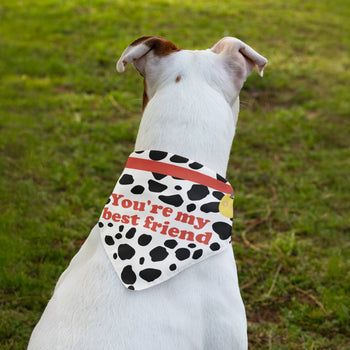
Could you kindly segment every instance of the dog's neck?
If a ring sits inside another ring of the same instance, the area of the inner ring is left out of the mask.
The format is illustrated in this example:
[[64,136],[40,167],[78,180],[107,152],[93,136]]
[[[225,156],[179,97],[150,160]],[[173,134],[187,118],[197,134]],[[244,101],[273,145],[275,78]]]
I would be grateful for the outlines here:
[[225,177],[226,172],[239,109],[239,97],[231,108],[222,95],[213,89],[201,87],[200,91],[196,85],[180,89],[175,86],[158,90],[148,103],[144,111],[136,141],[135,150],[143,150],[148,149],[161,150],[188,157],[210,168]]

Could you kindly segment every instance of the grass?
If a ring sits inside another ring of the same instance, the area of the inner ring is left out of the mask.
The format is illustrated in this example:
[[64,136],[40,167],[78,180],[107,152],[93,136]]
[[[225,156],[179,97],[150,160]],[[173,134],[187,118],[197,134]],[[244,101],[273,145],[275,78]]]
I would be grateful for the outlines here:
[[184,48],[208,48],[225,35],[237,36],[269,59],[263,80],[255,73],[249,78],[241,95],[242,107],[228,173],[236,192],[234,232],[234,248],[239,272],[240,284],[248,315],[250,349],[346,349],[350,341],[349,217],[349,137],[350,21],[350,5],[345,1],[270,1],[176,1],[172,0],[134,1],[115,0],[73,1],[42,0],[38,1],[3,0],[0,5],[0,80],[0,248],[0,349],[25,349],[32,329],[38,320],[51,294],[57,279],[87,236],[124,165],[126,157],[132,150],[140,118],[142,81],[132,69],[120,76],[115,73],[115,63],[124,48],[137,37],[148,34],[162,35]]

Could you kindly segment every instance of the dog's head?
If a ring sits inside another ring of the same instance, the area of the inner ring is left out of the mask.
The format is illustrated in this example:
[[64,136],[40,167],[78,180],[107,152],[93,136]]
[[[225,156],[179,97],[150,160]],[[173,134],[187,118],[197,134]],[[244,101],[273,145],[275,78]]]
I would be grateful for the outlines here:
[[232,106],[236,100],[245,80],[256,66],[260,75],[263,76],[263,70],[267,63],[266,59],[240,40],[232,37],[224,37],[210,49],[200,51],[196,50],[192,51],[180,49],[171,42],[161,37],[151,36],[144,36],[134,41],[126,48],[117,64],[117,72],[123,72],[128,63],[132,63],[139,72],[145,79],[145,89],[143,99],[143,108],[156,92],[170,84],[205,84],[222,93],[228,103]]

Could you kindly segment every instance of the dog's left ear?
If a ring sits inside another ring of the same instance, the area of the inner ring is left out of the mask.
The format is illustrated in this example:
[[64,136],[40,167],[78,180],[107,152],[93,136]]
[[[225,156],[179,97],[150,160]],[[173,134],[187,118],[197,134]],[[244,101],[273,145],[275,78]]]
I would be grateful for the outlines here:
[[236,38],[230,37],[225,37],[213,46],[211,50],[215,53],[222,55],[227,61],[227,66],[232,68],[232,71],[236,69],[234,65],[230,64],[230,60],[232,62],[238,63],[240,67],[243,71],[244,77],[244,81],[250,74],[256,65],[258,72],[260,76],[263,76],[263,70],[267,63],[267,59],[262,56],[249,46],[240,40]]
[[172,53],[179,51],[180,49],[167,39],[161,37],[155,36],[145,36],[141,37],[130,44],[125,50],[117,63],[116,67],[118,72],[124,72],[127,64],[132,63],[141,75],[145,76],[145,66],[147,60],[151,60],[155,57],[161,57],[166,56]]

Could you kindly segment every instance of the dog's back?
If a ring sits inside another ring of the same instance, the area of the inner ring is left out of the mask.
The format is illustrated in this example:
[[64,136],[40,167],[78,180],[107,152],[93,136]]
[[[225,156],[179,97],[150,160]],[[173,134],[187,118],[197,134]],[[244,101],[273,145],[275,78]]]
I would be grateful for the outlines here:
[[41,350],[54,349],[119,349],[124,350],[147,349],[177,349],[199,350],[246,349],[246,321],[244,308],[240,295],[232,250],[227,249],[222,254],[214,256],[193,267],[188,269],[166,282],[143,291],[137,292],[126,289],[121,283],[107,258],[96,226],[68,268],[60,278],[53,296],[32,335],[29,349]]

